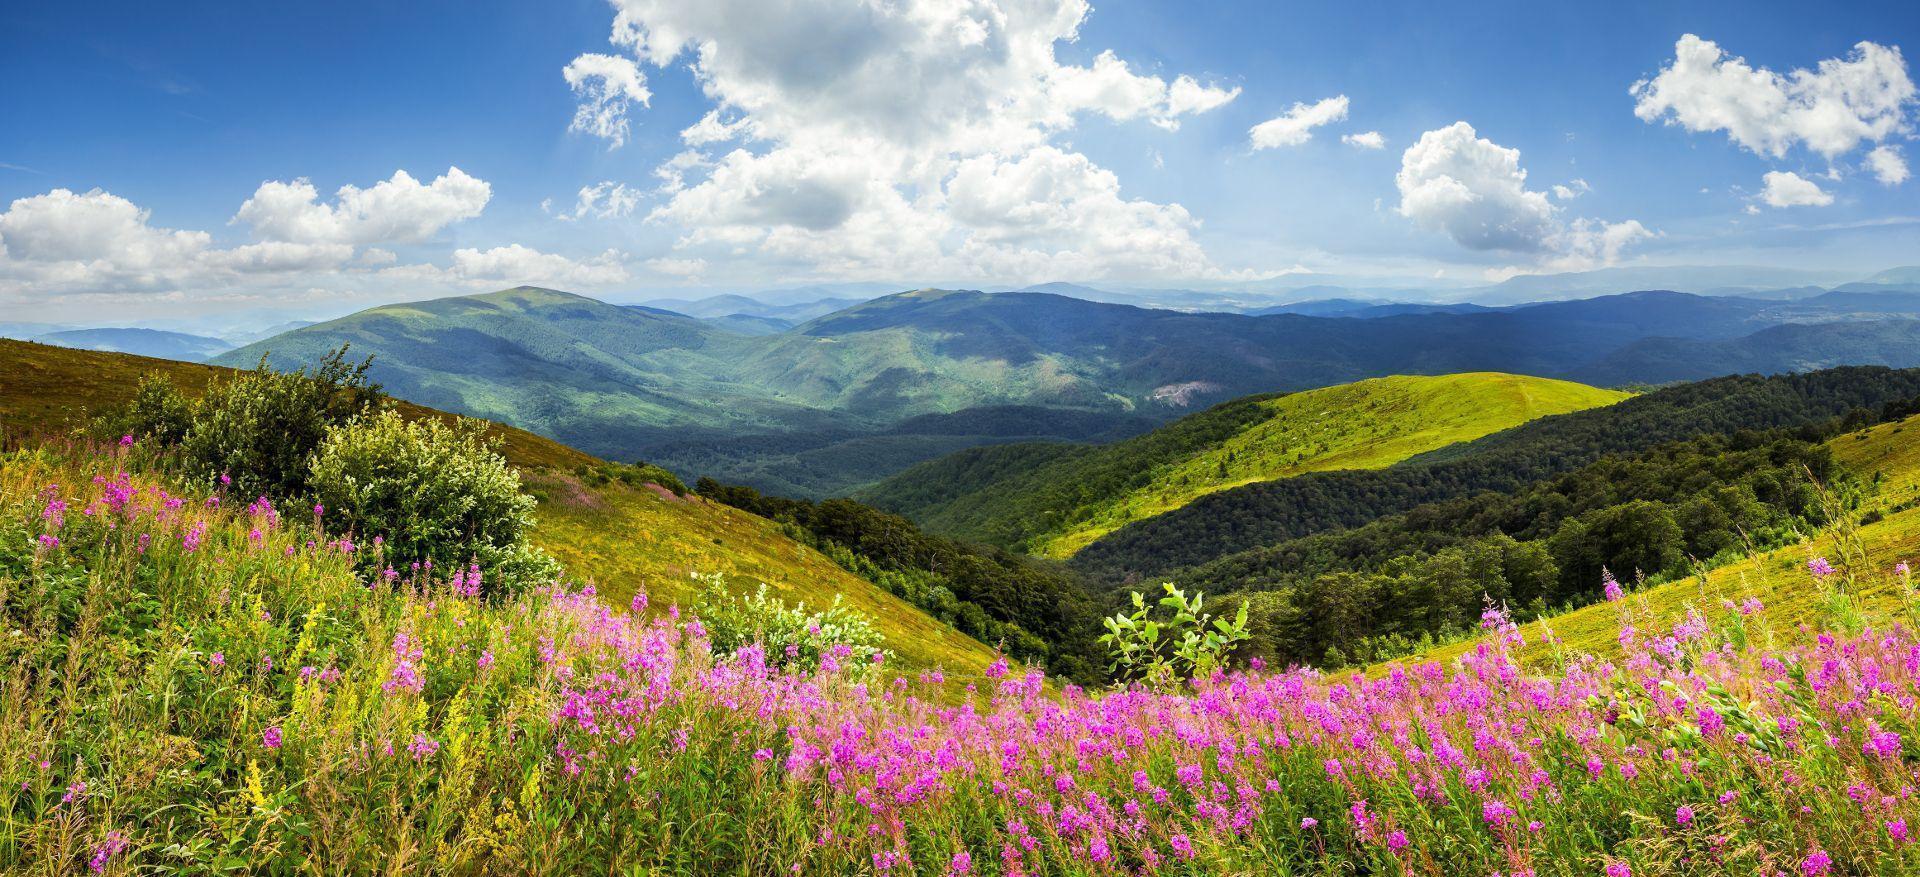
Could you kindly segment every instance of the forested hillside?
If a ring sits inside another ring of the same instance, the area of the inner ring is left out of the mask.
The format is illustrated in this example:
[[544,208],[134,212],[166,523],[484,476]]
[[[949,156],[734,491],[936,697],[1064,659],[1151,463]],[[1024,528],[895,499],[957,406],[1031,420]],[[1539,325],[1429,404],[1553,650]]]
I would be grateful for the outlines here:
[[1824,498],[1856,492],[1864,486],[1835,464],[1833,452],[1805,429],[1701,436],[1634,454],[1608,456],[1590,465],[1507,493],[1488,492],[1424,505],[1355,528],[1308,536],[1231,555],[1179,574],[1182,584],[1216,594],[1238,592],[1252,605],[1258,641],[1251,650],[1271,660],[1321,665],[1380,660],[1409,652],[1435,637],[1457,637],[1472,629],[1488,601],[1509,607],[1522,621],[1598,600],[1609,573],[1624,582],[1661,581],[1795,541],[1832,522]]
[[1120,526],[1182,507],[1201,496],[1250,483],[1328,470],[1381,468],[1425,451],[1503,430],[1535,418],[1611,404],[1627,395],[1566,382],[1502,374],[1473,373],[1433,377],[1395,376],[1291,394],[1251,397],[1227,403],[1125,442],[1067,449],[1028,445],[980,449],[914,467],[864,493],[861,498],[910,517],[938,531],[1044,556],[1065,557]]
[[1047,665],[1054,673],[1082,681],[1097,679],[1099,658],[1094,641],[1102,605],[1091,597],[1073,573],[1053,564],[923,533],[908,520],[844,499],[811,502],[763,495],[751,488],[725,485],[703,478],[697,488],[700,495],[793,527],[794,535],[857,572],[981,640],[996,643],[1020,659]]
[[1605,408],[1535,421],[1485,438],[1436,450],[1384,470],[1319,473],[1243,487],[1201,498],[1184,508],[1122,528],[1082,550],[1071,563],[1099,581],[1114,582],[1173,575],[1176,571],[1313,533],[1353,527],[1424,504],[1489,491],[1507,491],[1591,463],[1608,454],[1630,453],[1698,435],[1816,425],[1859,408],[1877,412],[1886,404],[1920,395],[1920,370],[1850,367],[1799,375],[1727,377],[1658,390]]

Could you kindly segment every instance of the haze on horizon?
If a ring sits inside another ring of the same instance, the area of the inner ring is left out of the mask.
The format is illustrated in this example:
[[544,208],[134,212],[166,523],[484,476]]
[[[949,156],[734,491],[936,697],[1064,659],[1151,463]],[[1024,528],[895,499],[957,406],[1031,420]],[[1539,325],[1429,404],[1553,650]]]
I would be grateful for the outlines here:
[[575,0],[551,4],[476,3],[459,15],[401,4],[221,8],[9,6],[0,35],[0,271],[0,323],[181,319],[234,310],[325,317],[373,305],[532,284],[625,302],[793,286],[1017,288],[1055,280],[1144,289],[1275,289],[1320,282],[1449,291],[1526,275],[1654,266],[1757,266],[1836,283],[1920,260],[1920,200],[1911,175],[1920,105],[1907,52],[1920,40],[1920,12],[1910,3],[1847,3],[1816,10],[1782,4],[1539,8],[1511,2],[1455,10],[1405,2],[1363,17],[1336,3],[1174,5],[1072,0],[701,0]]

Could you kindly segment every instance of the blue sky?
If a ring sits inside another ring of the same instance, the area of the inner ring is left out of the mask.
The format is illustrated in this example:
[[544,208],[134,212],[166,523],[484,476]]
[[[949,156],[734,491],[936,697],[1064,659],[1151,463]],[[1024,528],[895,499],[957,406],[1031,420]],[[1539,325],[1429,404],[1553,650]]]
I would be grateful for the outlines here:
[[[1201,286],[1257,281],[1300,271],[1483,282],[1512,275],[1640,264],[1758,264],[1863,274],[1920,259],[1920,186],[1903,170],[1919,151],[1911,56],[1920,40],[1916,4],[1474,4],[1103,3],[1089,10],[1069,0],[905,0],[880,11],[851,0],[554,1],[538,3],[8,4],[0,34],[0,237],[0,320],[69,319],[107,307],[138,316],[223,308],[333,309],[531,282],[622,298],[839,280],[1006,285],[1045,281]],[[1690,68],[1677,63],[1677,42],[1690,33],[1721,52]],[[1735,111],[1783,98],[1782,113]],[[629,39],[609,41],[619,12]],[[687,132],[714,111],[706,134]]]

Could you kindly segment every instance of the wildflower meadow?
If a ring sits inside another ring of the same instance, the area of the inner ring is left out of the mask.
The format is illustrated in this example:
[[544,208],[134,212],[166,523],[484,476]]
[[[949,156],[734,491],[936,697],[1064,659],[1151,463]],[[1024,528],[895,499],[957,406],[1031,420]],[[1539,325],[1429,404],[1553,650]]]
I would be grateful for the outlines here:
[[[959,694],[935,668],[903,668],[854,621],[862,643],[783,644],[717,637],[690,607],[605,603],[591,586],[564,578],[514,594],[493,594],[478,567],[382,563],[385,537],[334,531],[328,510],[178,483],[131,441],[102,448],[40,448],[0,456],[0,869],[25,874],[389,873],[890,875],[1303,874],[1459,875],[1880,874],[1920,871],[1915,722],[1920,640],[1898,620],[1846,630],[1770,630],[1755,605],[1717,607],[1656,628],[1631,591],[1609,584],[1625,660],[1561,654],[1546,665],[1521,663],[1515,649],[1548,633],[1488,610],[1480,643],[1453,663],[1402,663],[1335,677],[1304,668],[1217,668],[1192,681],[1083,690],[1004,661]],[[1823,559],[1808,568],[1806,587],[1829,586]]]

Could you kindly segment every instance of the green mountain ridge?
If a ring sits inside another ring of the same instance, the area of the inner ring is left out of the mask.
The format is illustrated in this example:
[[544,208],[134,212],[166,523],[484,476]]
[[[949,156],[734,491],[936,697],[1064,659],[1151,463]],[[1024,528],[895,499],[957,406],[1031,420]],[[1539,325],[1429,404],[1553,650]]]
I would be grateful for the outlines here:
[[[1849,313],[1900,314],[1920,307],[1892,295],[1776,302],[1651,292],[1484,311],[1395,313],[1367,318],[1177,312],[1087,301],[1052,294],[927,290],[891,295],[818,316],[785,331],[742,332],[656,308],[620,306],[553,290],[522,288],[494,293],[385,306],[280,335],[218,357],[220,364],[251,365],[266,351],[283,367],[308,363],[344,342],[375,357],[374,375],[396,395],[441,408],[513,423],[606,457],[655,459],[657,448],[715,446],[750,436],[818,436],[840,432],[877,437],[852,465],[805,463],[805,478],[778,478],[796,453],[834,443],[805,439],[777,453],[740,459],[715,472],[688,468],[699,453],[666,461],[685,477],[710,474],[819,498],[851,490],[956,448],[1019,437],[1072,438],[1049,429],[958,431],[921,439],[879,438],[904,419],[1000,406],[1063,409],[1164,421],[1228,398],[1336,385],[1372,377],[1494,371],[1567,379],[1646,338],[1728,342],[1791,321],[1844,319]],[[1611,360],[1609,380],[1624,383],[1698,366],[1684,343],[1647,365]],[[1801,362],[1852,362],[1848,345],[1814,340]]]
[[234,348],[233,344],[218,338],[143,328],[89,328],[54,332],[36,336],[32,340],[63,347],[149,356],[193,362],[203,362]]
[[1920,369],[1893,370],[1882,367],[1844,367],[1809,373],[1772,376],[1739,375],[1664,388],[1602,408],[1539,419],[1471,441],[1445,446],[1383,469],[1324,472],[1253,484],[1205,496],[1184,507],[1116,530],[1076,554],[1070,564],[1098,582],[1111,583],[1146,577],[1181,577],[1193,568],[1245,554],[1250,557],[1289,540],[1359,527],[1385,516],[1486,491],[1504,492],[1587,465],[1609,455],[1637,453],[1660,444],[1706,435],[1734,435],[1743,431],[1806,428],[1858,410],[1877,411],[1886,405],[1920,396]]
[[1148,434],[1105,446],[1018,445],[984,448],[916,466],[862,493],[859,497],[944,532],[1048,557],[1065,558],[1116,528],[1182,507],[1208,494],[1248,484],[1326,470],[1380,468],[1425,451],[1506,429],[1534,418],[1608,405],[1629,395],[1562,381],[1496,373],[1468,373],[1442,376],[1391,376],[1296,393],[1247,397],[1189,416]]

